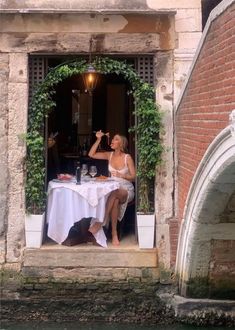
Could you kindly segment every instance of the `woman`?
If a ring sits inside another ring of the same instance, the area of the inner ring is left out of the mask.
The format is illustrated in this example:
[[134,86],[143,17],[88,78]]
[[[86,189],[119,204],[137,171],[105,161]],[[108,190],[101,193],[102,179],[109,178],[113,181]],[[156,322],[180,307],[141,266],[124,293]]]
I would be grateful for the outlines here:
[[[112,177],[116,177],[120,182],[120,188],[112,192],[109,196],[107,201],[105,215],[103,225],[107,224],[111,217],[112,233],[112,244],[116,246],[120,243],[118,238],[117,231],[117,220],[121,221],[123,217],[128,203],[133,200],[134,196],[134,187],[131,181],[134,181],[136,174],[134,163],[132,157],[126,153],[128,143],[126,137],[116,134],[113,138],[110,145],[113,151],[111,152],[97,152],[97,149],[101,141],[103,135],[109,136],[109,133],[104,134],[101,130],[96,133],[96,141],[91,148],[88,155],[92,158],[97,159],[103,159],[108,160],[108,168],[110,173]],[[97,222],[89,229],[92,233],[96,232],[101,224]]]

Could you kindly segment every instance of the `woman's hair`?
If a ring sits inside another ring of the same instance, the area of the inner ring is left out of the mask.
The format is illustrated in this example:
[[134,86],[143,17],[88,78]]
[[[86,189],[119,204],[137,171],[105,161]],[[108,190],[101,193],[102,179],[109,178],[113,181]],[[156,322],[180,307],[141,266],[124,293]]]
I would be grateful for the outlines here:
[[128,153],[128,141],[126,137],[120,134],[115,134],[118,135],[120,137],[121,141],[121,146],[120,148],[122,152],[127,153]]

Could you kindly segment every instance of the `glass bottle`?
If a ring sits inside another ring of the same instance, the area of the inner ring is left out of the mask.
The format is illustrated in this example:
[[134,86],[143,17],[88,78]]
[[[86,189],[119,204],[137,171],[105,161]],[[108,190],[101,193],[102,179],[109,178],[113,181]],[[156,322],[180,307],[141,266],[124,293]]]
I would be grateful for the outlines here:
[[80,162],[77,162],[76,175],[76,184],[81,184],[81,171]]

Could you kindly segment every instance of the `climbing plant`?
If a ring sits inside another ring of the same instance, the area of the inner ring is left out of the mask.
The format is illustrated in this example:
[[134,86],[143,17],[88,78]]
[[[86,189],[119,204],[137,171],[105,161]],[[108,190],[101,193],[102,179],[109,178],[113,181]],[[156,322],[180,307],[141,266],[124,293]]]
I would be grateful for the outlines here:
[[[150,212],[149,196],[150,182],[154,178],[156,171],[156,167],[161,161],[161,156],[163,151],[163,147],[159,135],[162,127],[161,120],[161,114],[154,100],[154,90],[150,85],[142,81],[132,67],[124,62],[111,59],[98,57],[92,63],[96,70],[103,74],[114,73],[118,75],[122,75],[130,84],[131,88],[130,93],[132,93],[135,101],[135,110],[134,112],[137,117],[137,125],[131,128],[131,131],[136,133],[137,139],[137,174],[139,178],[139,182],[138,186],[139,192],[138,211]],[[37,86],[31,103],[29,109],[28,131],[26,140],[27,144],[27,159],[26,182],[26,208],[29,213],[39,213],[44,212],[46,196],[44,184],[45,174],[44,149],[44,136],[43,127],[44,119],[48,114],[56,105],[53,99],[56,85],[65,79],[82,73],[87,69],[87,63],[85,60],[74,60],[62,64],[52,69],[48,74],[43,82]]]

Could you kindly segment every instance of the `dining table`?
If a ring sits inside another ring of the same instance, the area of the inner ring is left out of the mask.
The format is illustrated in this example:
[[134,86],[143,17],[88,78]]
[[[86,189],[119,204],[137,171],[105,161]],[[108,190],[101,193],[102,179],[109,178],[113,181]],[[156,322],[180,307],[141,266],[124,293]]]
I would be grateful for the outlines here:
[[[105,180],[101,180],[98,178],[88,178],[83,180],[77,185],[75,179],[67,181],[55,179],[50,181],[48,184],[47,195],[47,216],[46,216],[48,227],[47,236],[59,244],[64,242],[68,236],[70,230],[74,225],[76,223],[85,218],[91,218],[91,225],[97,222],[103,223],[105,212],[106,202],[111,192],[119,188],[119,181],[112,178],[106,178]],[[101,226],[97,233],[93,234],[97,243],[103,247],[107,247],[107,240],[103,230],[103,226]]]

